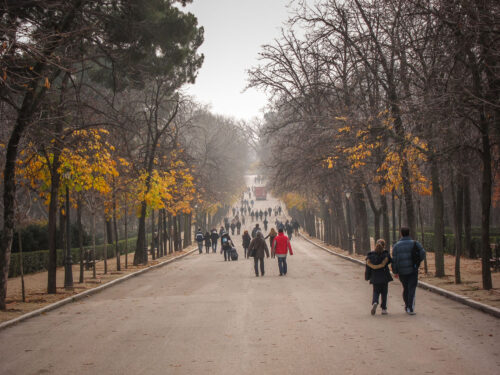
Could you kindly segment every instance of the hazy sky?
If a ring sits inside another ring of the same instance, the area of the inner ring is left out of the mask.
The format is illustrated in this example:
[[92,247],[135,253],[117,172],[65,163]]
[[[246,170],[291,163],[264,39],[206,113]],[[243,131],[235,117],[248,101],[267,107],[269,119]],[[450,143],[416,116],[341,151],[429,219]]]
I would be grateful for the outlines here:
[[258,54],[261,45],[269,43],[279,36],[282,23],[288,19],[288,11],[286,6],[290,0],[195,0],[186,9],[196,15],[199,23],[205,30],[205,40],[200,50],[206,57],[195,84],[187,87],[187,92],[196,97],[199,102],[210,105],[213,112],[241,119],[249,120],[255,116],[262,116],[261,110],[267,103],[265,93],[251,89],[242,94],[247,82],[246,70],[256,65]]

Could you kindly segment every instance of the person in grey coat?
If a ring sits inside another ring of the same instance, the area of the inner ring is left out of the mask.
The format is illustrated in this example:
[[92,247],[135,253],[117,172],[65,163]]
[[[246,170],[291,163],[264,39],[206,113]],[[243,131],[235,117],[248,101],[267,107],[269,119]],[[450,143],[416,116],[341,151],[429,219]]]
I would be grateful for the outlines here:
[[249,252],[250,256],[254,257],[254,266],[256,277],[260,276],[259,275],[258,263],[260,262],[260,266],[261,276],[264,276],[265,272],[264,265],[264,252],[269,259],[269,252],[267,244],[263,236],[262,232],[258,231],[255,238],[250,242],[249,248]]
[[[410,230],[406,227],[401,227],[401,239],[393,246],[392,261],[392,270],[395,277],[400,279],[403,287],[403,299],[405,303],[405,311],[410,315],[415,315],[415,295],[418,282],[418,270],[421,261],[425,259],[426,253],[421,244],[417,241],[412,240],[410,236]],[[419,261],[418,264],[414,264],[414,260],[412,254],[414,247],[418,254]]]

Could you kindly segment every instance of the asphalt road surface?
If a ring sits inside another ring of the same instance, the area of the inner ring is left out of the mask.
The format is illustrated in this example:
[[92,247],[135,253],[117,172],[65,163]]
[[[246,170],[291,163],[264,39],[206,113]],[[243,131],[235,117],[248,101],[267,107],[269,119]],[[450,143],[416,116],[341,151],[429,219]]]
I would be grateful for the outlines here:
[[[389,284],[389,315],[370,315],[371,287],[363,279],[364,269],[327,253],[300,239],[293,238],[294,256],[288,258],[289,267],[288,276],[280,278],[276,259],[266,259],[266,276],[255,278],[252,260],[243,259],[239,238],[240,259],[236,262],[224,262],[222,254],[191,255],[180,261],[129,280],[82,301],[68,305],[0,332],[0,374],[483,374],[500,374],[500,325],[498,319],[425,291],[417,290],[416,316],[408,316],[403,310],[399,280]],[[269,200],[257,204],[263,208],[277,203]]]

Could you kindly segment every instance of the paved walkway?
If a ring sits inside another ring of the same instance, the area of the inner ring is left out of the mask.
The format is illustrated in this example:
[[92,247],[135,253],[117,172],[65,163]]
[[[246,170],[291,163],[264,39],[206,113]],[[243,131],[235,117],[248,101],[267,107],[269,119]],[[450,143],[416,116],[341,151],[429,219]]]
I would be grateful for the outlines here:
[[[332,374],[500,374],[500,325],[498,319],[441,297],[421,290],[417,290],[417,316],[409,316],[403,312],[400,282],[390,283],[389,315],[370,316],[371,287],[364,281],[362,268],[321,251],[303,240],[293,238],[295,256],[289,258],[289,275],[279,278],[276,260],[266,259],[266,276],[255,278],[252,260],[241,259],[236,262],[224,262],[221,254],[192,255],[178,262],[130,280],[80,302],[69,305],[0,332],[0,374]],[[271,202],[258,202],[266,207]]]

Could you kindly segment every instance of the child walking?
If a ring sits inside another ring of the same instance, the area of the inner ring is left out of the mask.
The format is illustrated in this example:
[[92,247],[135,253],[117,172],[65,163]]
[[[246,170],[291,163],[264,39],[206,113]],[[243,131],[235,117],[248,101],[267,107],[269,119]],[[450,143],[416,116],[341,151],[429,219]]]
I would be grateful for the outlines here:
[[385,242],[383,239],[379,239],[376,244],[375,250],[367,254],[366,265],[372,270],[369,273],[369,278],[370,282],[373,286],[373,294],[371,314],[375,315],[379,302],[379,296],[381,296],[381,306],[383,315],[387,314],[387,305],[388,283],[393,280],[388,267],[392,260],[389,253],[385,248]]

